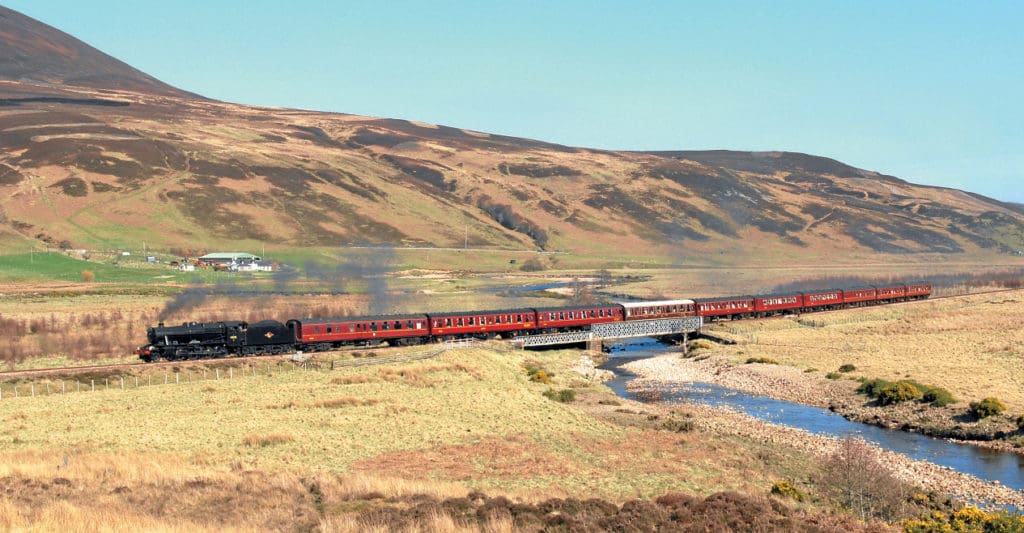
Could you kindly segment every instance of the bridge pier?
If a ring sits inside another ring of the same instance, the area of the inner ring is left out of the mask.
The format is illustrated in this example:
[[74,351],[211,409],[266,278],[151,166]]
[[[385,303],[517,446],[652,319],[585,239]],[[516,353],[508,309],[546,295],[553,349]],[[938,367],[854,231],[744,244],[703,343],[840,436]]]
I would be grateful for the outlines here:
[[587,341],[587,350],[595,352],[603,352],[604,344],[604,339],[600,338],[595,338]]

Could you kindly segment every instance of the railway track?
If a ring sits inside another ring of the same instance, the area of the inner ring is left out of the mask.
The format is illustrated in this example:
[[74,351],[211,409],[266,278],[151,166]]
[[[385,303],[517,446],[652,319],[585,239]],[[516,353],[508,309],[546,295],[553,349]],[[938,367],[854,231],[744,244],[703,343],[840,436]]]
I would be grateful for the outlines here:
[[[127,363],[103,365],[60,367],[54,368],[17,370],[0,372],[0,381],[24,378],[35,378],[51,376],[68,376],[77,374],[126,372],[135,369],[151,369],[192,363],[209,364],[223,364],[235,361],[251,361],[280,360],[282,355],[267,355],[261,356],[233,357],[229,358],[186,361],[163,361],[152,363]],[[899,302],[884,305],[901,305],[931,301],[961,298],[972,296],[1004,293],[1022,290],[1010,288],[955,295],[936,296],[930,297],[926,300]],[[336,366],[358,366],[365,364],[396,362],[402,361],[382,358],[373,358],[364,363],[336,363]],[[362,350],[366,348],[352,348],[348,349],[322,353],[333,353]],[[830,313],[847,309],[814,312],[815,315]],[[374,350],[391,350],[399,347],[375,347]],[[864,307],[868,310],[873,307]]]

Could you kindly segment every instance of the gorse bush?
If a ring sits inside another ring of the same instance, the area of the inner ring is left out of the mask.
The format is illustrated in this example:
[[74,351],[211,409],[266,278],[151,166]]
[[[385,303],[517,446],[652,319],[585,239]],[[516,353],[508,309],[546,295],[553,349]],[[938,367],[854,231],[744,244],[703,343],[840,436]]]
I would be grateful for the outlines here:
[[878,392],[877,399],[881,405],[891,405],[905,401],[918,400],[923,399],[923,392],[912,382],[906,380],[902,380],[881,388]]
[[838,371],[842,373],[846,373],[851,372],[856,370],[856,366],[852,364],[844,364],[839,367]]
[[542,394],[549,399],[563,403],[570,403],[575,401],[575,391],[568,389],[557,391],[553,389],[549,389]]
[[1024,531],[1024,515],[1009,513],[1005,511],[990,513],[981,510],[973,506],[967,506],[948,515],[935,510],[929,517],[902,521],[903,530],[908,533],[953,532],[1015,532]]
[[978,420],[1002,413],[1006,408],[1004,404],[998,399],[993,397],[988,397],[978,402],[970,402],[970,413]]
[[856,390],[856,392],[866,395],[871,398],[876,398],[882,388],[886,387],[893,384],[887,380],[875,378],[877,379],[870,379],[863,381],[861,385]]
[[937,387],[933,387],[924,392],[923,401],[931,404],[937,407],[944,407],[956,403],[956,400],[948,390]]
[[94,272],[87,270],[83,270],[81,273],[81,280],[84,282],[91,282],[95,280],[95,276]]
[[776,365],[780,363],[776,360],[771,358],[765,357],[751,357],[746,360],[746,364],[769,364]]
[[1024,415],[1022,415],[1016,418],[1016,424],[1020,430],[1024,431]]
[[828,372],[825,377],[828,379],[833,380],[837,380],[842,378],[843,376],[841,373],[837,372]]
[[801,489],[791,482],[787,480],[779,480],[774,483],[771,489],[771,494],[773,494],[794,499],[796,501],[801,502],[806,499],[806,494]]
[[908,379],[892,382],[882,379],[874,379],[862,379],[861,384],[856,391],[878,400],[881,405],[891,405],[905,401],[920,400],[926,403],[930,403],[937,407],[943,407],[957,402],[950,392],[943,388],[930,386]]
[[556,375],[540,367],[528,364],[524,366],[524,371],[531,382],[550,384],[551,382],[551,378]]

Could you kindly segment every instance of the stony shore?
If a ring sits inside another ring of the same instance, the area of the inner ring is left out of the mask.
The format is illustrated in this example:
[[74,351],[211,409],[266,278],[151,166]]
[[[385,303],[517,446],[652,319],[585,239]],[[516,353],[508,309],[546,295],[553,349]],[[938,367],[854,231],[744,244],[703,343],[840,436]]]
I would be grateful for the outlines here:
[[[830,380],[790,367],[760,364],[737,365],[722,357],[697,357],[685,360],[676,355],[666,355],[629,363],[626,368],[640,376],[629,385],[633,391],[658,391],[680,387],[692,382],[705,382],[789,401],[828,408],[831,398],[846,398],[857,385],[845,380]],[[900,454],[875,448],[879,460],[890,468],[897,477],[926,489],[973,501],[985,501],[1024,508],[1024,493],[995,483],[985,482],[975,477],[924,461],[917,461]],[[802,430],[761,421],[732,410],[699,405],[688,405],[686,409],[694,415],[695,424],[703,430],[740,435],[767,443],[782,443],[795,444],[813,454],[824,458],[837,447],[838,439],[814,435]]]

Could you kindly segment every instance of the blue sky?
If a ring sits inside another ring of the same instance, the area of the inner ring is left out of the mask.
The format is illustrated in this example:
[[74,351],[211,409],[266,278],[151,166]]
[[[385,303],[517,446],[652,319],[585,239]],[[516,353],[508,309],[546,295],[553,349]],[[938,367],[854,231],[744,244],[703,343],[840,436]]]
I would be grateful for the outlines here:
[[815,154],[922,183],[960,188],[1011,201],[1024,202],[1024,2],[821,2],[608,2],[602,1],[466,2],[226,1],[186,1],[0,0],[7,6],[56,27],[174,86],[226,101],[410,119],[587,147],[642,150],[674,149],[788,150]]

